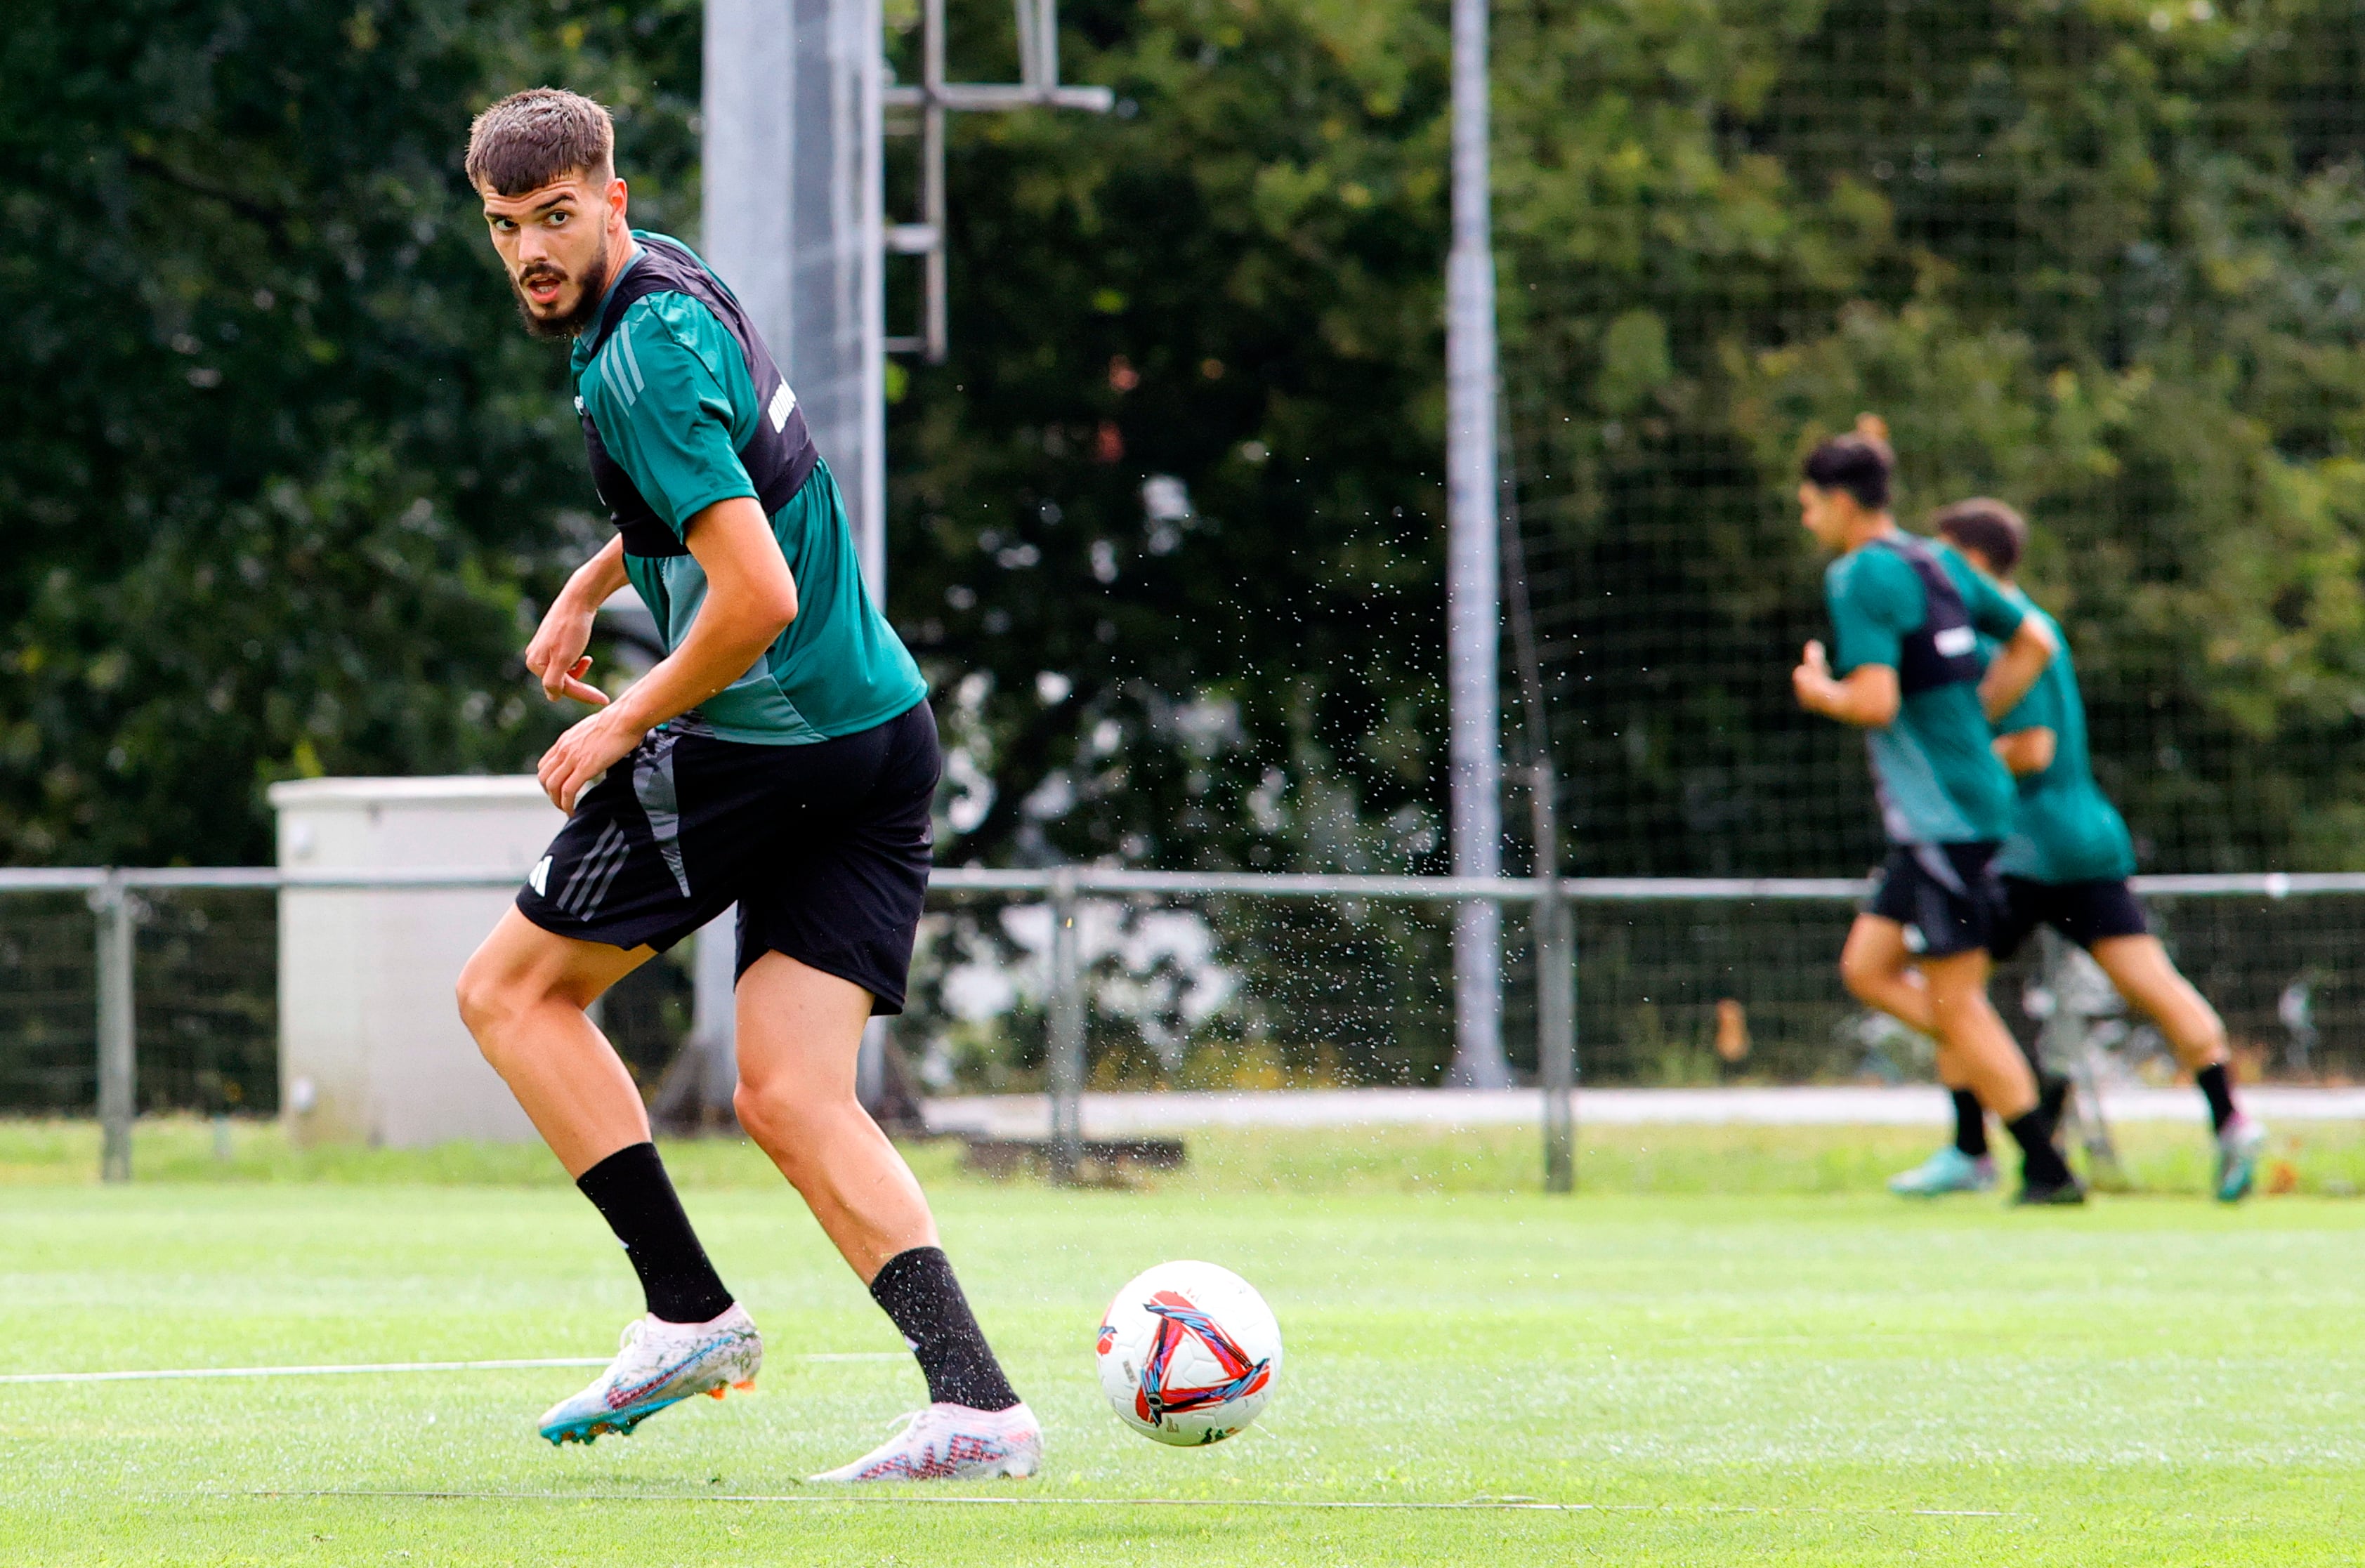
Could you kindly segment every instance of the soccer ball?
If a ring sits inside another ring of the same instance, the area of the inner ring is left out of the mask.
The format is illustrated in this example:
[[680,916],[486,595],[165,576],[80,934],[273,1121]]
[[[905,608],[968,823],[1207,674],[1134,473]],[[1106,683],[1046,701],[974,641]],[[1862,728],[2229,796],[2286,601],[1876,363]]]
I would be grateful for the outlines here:
[[1272,1314],[1257,1292],[1237,1274],[1211,1263],[1174,1260],[1146,1271],[1118,1292],[1099,1329],[1096,1350],[1102,1388],[1119,1417],[1134,1429],[1164,1443],[1184,1447],[1213,1444],[1250,1425],[1270,1399],[1283,1361],[1280,1333]]

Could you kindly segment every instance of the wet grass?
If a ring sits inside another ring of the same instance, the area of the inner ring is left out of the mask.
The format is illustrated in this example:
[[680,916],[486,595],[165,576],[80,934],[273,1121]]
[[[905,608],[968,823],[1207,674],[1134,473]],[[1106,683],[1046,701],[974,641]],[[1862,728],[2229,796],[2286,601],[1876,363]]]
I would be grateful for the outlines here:
[[[1536,1195],[1525,1137],[1236,1134],[1194,1140],[1194,1169],[1137,1192],[1058,1192],[959,1176],[950,1148],[922,1150],[948,1243],[984,1321],[1050,1433],[1049,1469],[1038,1481],[844,1498],[797,1479],[862,1449],[922,1392],[884,1320],[754,1153],[725,1140],[670,1151],[710,1249],[766,1328],[773,1358],[758,1394],[667,1412],[632,1439],[558,1453],[533,1438],[532,1417],[583,1375],[565,1369],[230,1382],[0,1384],[0,1561],[50,1563],[1050,1562],[1440,1562],[1590,1559],[1642,1563],[2313,1563],[2365,1558],[2358,1503],[2361,1205],[2299,1195],[2231,1210],[2173,1194],[2103,1201],[2087,1211],[2014,1214],[1990,1198],[1910,1206],[1865,1189],[1928,1140],[1888,1132],[1631,1129],[1587,1142],[1587,1191],[1572,1200]],[[206,1126],[143,1128],[138,1183],[104,1189],[87,1180],[95,1144],[76,1126],[0,1126],[8,1217],[4,1372],[600,1354],[637,1304],[614,1243],[538,1149],[302,1154],[248,1126],[218,1166]],[[1166,1450],[1123,1431],[1099,1401],[1089,1349],[1105,1295],[1138,1267],[1179,1255],[1235,1266],[1268,1293],[1289,1341],[1281,1396],[1256,1428],[1211,1450]],[[2177,1175],[2198,1135],[2159,1128],[2158,1170]]]

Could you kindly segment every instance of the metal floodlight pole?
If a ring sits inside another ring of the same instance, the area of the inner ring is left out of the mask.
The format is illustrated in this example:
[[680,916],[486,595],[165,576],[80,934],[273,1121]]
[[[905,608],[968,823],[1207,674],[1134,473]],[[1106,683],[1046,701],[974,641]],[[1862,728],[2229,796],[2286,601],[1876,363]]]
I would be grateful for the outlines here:
[[[1495,282],[1490,234],[1487,0],[1452,0],[1452,244],[1447,268],[1448,523],[1447,628],[1452,864],[1456,877],[1491,879],[1499,873],[1501,855],[1499,700],[1497,688],[1498,603]],[[1501,1041],[1500,911],[1493,902],[1473,901],[1457,908],[1453,933],[1456,1036],[1453,1082],[1474,1088],[1506,1088],[1511,1081]]]
[[692,954],[693,1011],[689,1048],[696,1053],[689,1095],[696,1121],[702,1126],[726,1125],[733,1112],[737,1075],[735,1022],[737,909],[735,904],[698,931]]
[[884,290],[882,22],[878,0],[707,0],[703,45],[703,252],[747,309],[780,364],[846,500],[867,586],[876,602],[884,597]]
[[1082,990],[1076,880],[1071,868],[1054,868],[1050,879],[1049,993],[1048,997],[1047,1080],[1050,1117],[1049,1156],[1053,1179],[1063,1182],[1073,1180],[1082,1159],[1081,1097],[1085,1078],[1085,1012]]
[[137,902],[120,874],[110,870],[87,898],[95,917],[97,1109],[102,1130],[102,1181],[112,1182],[129,1182],[131,1175],[131,1129],[136,1108],[136,1032],[134,979],[134,941]]

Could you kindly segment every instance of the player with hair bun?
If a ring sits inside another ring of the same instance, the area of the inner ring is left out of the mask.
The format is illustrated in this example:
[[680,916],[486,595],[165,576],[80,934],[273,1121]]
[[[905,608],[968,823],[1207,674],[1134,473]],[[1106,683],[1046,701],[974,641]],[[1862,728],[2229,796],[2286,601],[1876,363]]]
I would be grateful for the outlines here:
[[[1803,526],[1836,555],[1823,579],[1835,634],[1832,650],[1810,641],[1791,677],[1800,706],[1865,731],[1889,850],[1868,903],[1855,919],[1841,957],[1842,979],[1860,1000],[1895,1014],[1904,1005],[1924,1010],[1945,1081],[1964,1085],[2003,1121],[2023,1150],[2020,1204],[2082,1204],[2085,1193],[2057,1152],[2032,1070],[1988,999],[1990,928],[1999,903],[1990,864],[2012,826],[2013,780],[1990,748],[1990,721],[2017,705],[2057,650],[2053,633],[1949,547],[1904,533],[1889,511],[1895,460],[1880,420],[1865,415],[1852,432],[1822,442],[1806,459],[1798,493]],[[1982,673],[1976,646],[1982,632],[2001,646]]]
[[[2205,1098],[2216,1145],[2215,1197],[2236,1203],[2249,1193],[2266,1140],[2264,1126],[2240,1112],[2234,1098],[2225,1029],[2217,1013],[2176,969],[2128,884],[2135,861],[2125,823],[2092,777],[2084,710],[2069,650],[2057,624],[2018,588],[2015,578],[2027,544],[2028,525],[2018,510],[1997,499],[1975,498],[1943,507],[1931,520],[1933,529],[2026,613],[2051,629],[2061,650],[2023,700],[1997,722],[1993,751],[2017,780],[2012,831],[1996,859],[2004,899],[1988,944],[1997,960],[2008,959],[2039,925],[2049,926],[2089,953],[2128,1004],[2156,1024]],[[1956,1140],[1890,1182],[1893,1190],[1917,1197],[1975,1188],[1986,1147],[1984,1116],[1976,1100],[1956,1090]],[[1913,1028],[1929,1028],[1927,1005],[1887,1009]]]

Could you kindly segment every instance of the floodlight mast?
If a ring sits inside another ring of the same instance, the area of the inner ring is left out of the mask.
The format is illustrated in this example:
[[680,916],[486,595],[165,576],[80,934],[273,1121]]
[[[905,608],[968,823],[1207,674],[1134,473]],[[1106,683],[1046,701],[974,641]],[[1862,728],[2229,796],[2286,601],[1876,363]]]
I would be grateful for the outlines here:
[[704,34],[702,252],[750,314],[790,384],[847,505],[869,590],[884,599],[884,270],[880,154],[881,21],[879,0],[706,0]]
[[[1497,655],[1500,633],[1496,446],[1496,327],[1489,191],[1488,0],[1452,0],[1452,242],[1447,266],[1447,614],[1451,857],[1456,877],[1494,878],[1501,868],[1500,731]],[[1453,936],[1456,1045],[1450,1081],[1469,1088],[1508,1088],[1511,1077],[1501,1042],[1500,911],[1496,904],[1478,901],[1456,908]]]
[[[941,363],[947,346],[944,155],[946,113],[1045,107],[1109,111],[1115,100],[1109,89],[1059,84],[1056,0],[1014,0],[1022,70],[1019,84],[947,84],[943,0],[924,0],[923,83],[917,87],[887,84],[880,0],[705,0],[703,49],[703,198],[701,249],[749,313],[791,386],[846,501],[868,592],[883,606],[886,588],[885,353],[915,351]],[[889,227],[884,216],[885,108],[921,110],[923,221]],[[701,967],[699,1015],[708,1022],[690,1043],[715,1065],[703,1081],[727,1084],[732,1027],[727,964]],[[922,331],[892,340],[885,332],[885,262],[890,252],[923,256],[925,268]],[[876,1029],[866,1039],[867,1067],[877,1068]],[[719,946],[728,938],[721,920],[704,934]]]

